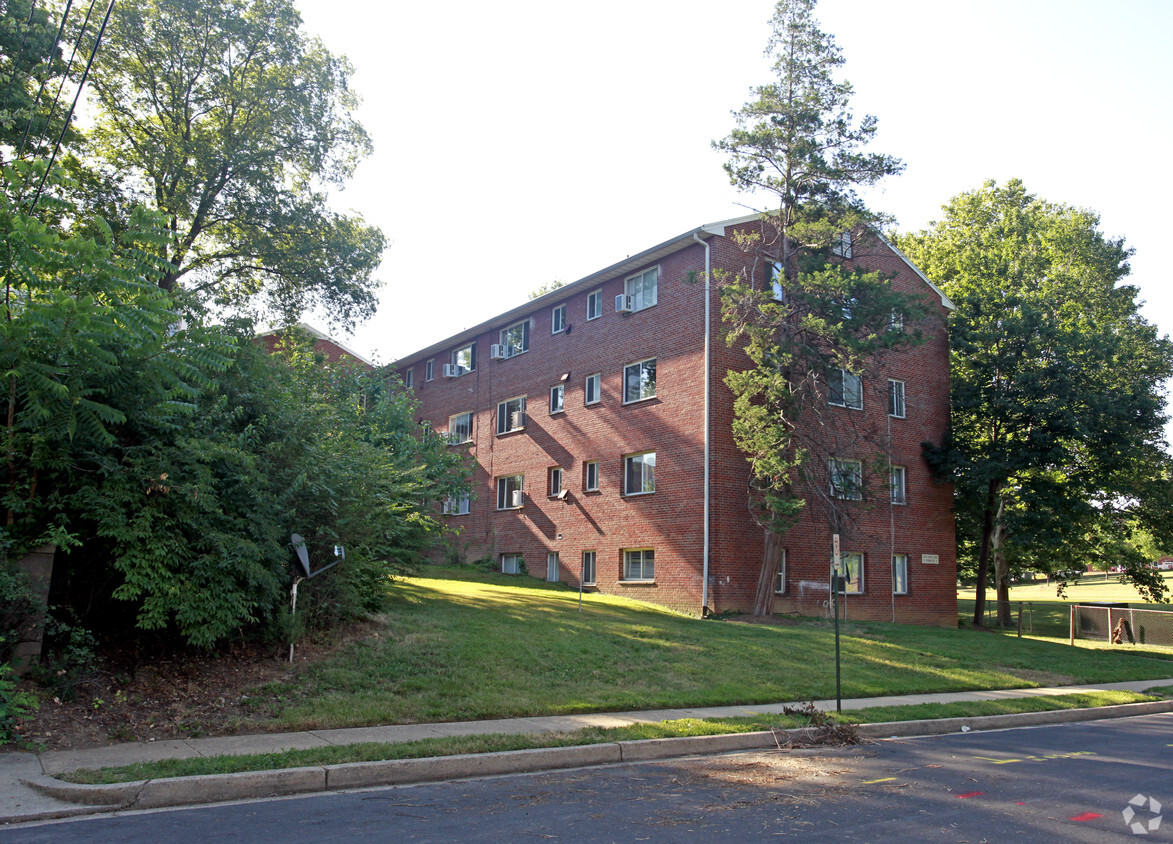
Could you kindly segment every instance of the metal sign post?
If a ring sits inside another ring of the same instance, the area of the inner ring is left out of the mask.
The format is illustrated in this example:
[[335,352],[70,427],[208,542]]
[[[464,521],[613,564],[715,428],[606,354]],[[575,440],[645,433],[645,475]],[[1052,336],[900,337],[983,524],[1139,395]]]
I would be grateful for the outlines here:
[[298,584],[304,579],[312,578],[334,566],[345,559],[345,553],[344,546],[334,545],[334,555],[337,559],[333,562],[315,571],[312,572],[305,541],[301,536],[295,533],[291,537],[291,542],[300,563],[306,574],[305,578],[296,576],[292,585],[291,592],[291,638],[289,654],[289,662],[292,663],[294,658],[293,627],[293,622],[296,612]]
[[838,596],[842,579],[840,572],[841,563],[840,542],[840,536],[836,533],[833,538],[832,595],[833,609],[834,613],[835,645],[836,708],[837,713],[842,712],[841,683],[840,635]]

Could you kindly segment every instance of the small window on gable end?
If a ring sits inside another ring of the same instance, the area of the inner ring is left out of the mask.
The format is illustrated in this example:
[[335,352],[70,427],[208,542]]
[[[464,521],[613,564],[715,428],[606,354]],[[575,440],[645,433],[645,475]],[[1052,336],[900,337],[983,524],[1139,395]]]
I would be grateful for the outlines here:
[[592,320],[602,316],[602,290],[596,290],[588,294],[587,299],[587,312],[586,316],[587,320]]
[[561,305],[552,309],[552,333],[556,334],[564,331],[566,324],[566,305]]
[[836,256],[849,259],[853,257],[852,242],[852,235],[850,231],[844,231],[834,238],[832,244],[832,253]]
[[784,285],[785,279],[782,262],[776,261],[767,264],[767,284],[768,288],[771,292],[772,298],[778,301],[785,301],[785,289]]

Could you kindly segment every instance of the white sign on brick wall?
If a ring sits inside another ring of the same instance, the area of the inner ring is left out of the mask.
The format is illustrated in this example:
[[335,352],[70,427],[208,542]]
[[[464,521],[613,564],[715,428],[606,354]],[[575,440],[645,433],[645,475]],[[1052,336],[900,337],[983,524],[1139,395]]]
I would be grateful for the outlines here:
[[933,554],[922,554],[921,559],[922,565],[939,565],[939,555]]

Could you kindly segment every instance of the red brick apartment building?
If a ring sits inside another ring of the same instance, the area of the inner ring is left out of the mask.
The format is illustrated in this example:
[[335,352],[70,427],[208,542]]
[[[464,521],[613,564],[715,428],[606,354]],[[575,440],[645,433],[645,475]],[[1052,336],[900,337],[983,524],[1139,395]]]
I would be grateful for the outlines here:
[[344,362],[357,364],[367,369],[374,369],[374,363],[309,325],[304,323],[299,323],[288,328],[274,330],[258,335],[257,340],[263,344],[268,353],[273,353],[287,331],[293,330],[302,332],[312,338],[314,351],[321,355],[326,362],[333,364]]
[[[533,576],[653,602],[693,614],[751,609],[766,542],[747,505],[748,464],[731,439],[732,395],[722,381],[727,370],[747,365],[742,353],[723,342],[716,290],[706,311],[705,267],[736,273],[755,262],[731,237],[736,230],[760,228],[757,215],[696,228],[406,357],[394,366],[421,402],[421,418],[475,458],[473,496],[444,503],[445,519],[459,534],[454,540],[466,561],[490,556],[505,573],[523,569]],[[852,261],[891,274],[897,290],[922,296],[928,306],[927,341],[886,359],[884,373],[841,388],[842,407],[827,408],[887,429],[893,500],[868,501],[851,535],[842,538],[845,562],[852,576],[842,600],[848,618],[946,625],[957,623],[952,487],[932,482],[920,444],[941,442],[950,416],[946,314],[953,304],[887,240],[872,234],[859,240]],[[811,507],[786,536],[773,611],[815,616],[828,613],[831,530]],[[845,454],[842,466],[863,466],[866,456]],[[706,385],[710,396],[706,447]]]

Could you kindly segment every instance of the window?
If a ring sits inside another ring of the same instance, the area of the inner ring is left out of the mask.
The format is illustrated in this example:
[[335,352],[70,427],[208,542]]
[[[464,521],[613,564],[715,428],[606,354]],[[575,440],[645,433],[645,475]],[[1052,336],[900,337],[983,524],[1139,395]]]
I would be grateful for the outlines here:
[[587,320],[592,320],[602,316],[602,290],[597,290],[588,294],[587,299],[587,311],[586,316]]
[[591,492],[597,492],[599,489],[599,465],[598,461],[589,461],[584,464],[584,491]]
[[527,319],[500,331],[500,344],[505,348],[505,357],[508,358],[528,351],[529,345],[529,337],[530,321]]
[[904,326],[904,316],[902,312],[895,309],[891,311],[887,328],[891,331],[902,331]]
[[830,370],[828,377],[829,395],[828,400],[829,404],[862,410],[863,406],[862,381],[861,377],[840,368]]
[[433,358],[426,361],[425,368],[425,381],[429,382],[434,380],[434,366],[435,362]]
[[858,305],[858,299],[855,297],[851,297],[844,300],[841,306],[843,318],[845,320],[852,320],[855,310]]
[[897,418],[905,418],[905,382],[891,379],[888,382],[888,415]]
[[596,581],[596,551],[584,551],[582,555],[582,585],[595,585]]
[[547,553],[547,570],[546,581],[554,583],[559,582],[560,567],[559,562],[559,552],[552,551]]
[[786,569],[787,557],[785,549],[782,549],[778,573],[775,582],[774,594],[785,594],[786,590]]
[[655,481],[656,453],[653,452],[624,456],[624,491],[626,495],[636,495],[655,492]]
[[862,465],[860,461],[854,460],[842,460],[833,458],[829,460],[830,480],[830,491],[832,496],[841,499],[853,499],[857,500],[862,498]]
[[470,494],[466,493],[462,495],[447,497],[442,508],[445,515],[467,515],[470,511]]
[[404,376],[404,383],[405,387],[409,388],[413,388],[413,381],[414,369],[410,368],[405,371]]
[[863,593],[864,581],[864,557],[862,553],[856,552],[848,552],[841,555],[841,572],[845,575],[846,581],[843,588],[842,593],[853,594]]
[[524,396],[507,400],[498,404],[497,413],[497,434],[503,434],[524,429],[525,423],[526,399]]
[[554,308],[552,312],[552,334],[559,333],[565,330],[566,324],[566,305],[561,305]]
[[565,388],[563,384],[558,384],[551,388],[550,393],[550,413],[553,414],[564,410],[564,396]]
[[852,246],[852,235],[850,231],[844,231],[832,240],[832,253],[837,256],[850,259],[853,253]]
[[628,365],[624,370],[624,404],[656,397],[656,359],[653,358]]
[[548,470],[548,496],[558,496],[563,490],[563,470],[559,467],[553,467]]
[[658,274],[660,270],[656,267],[634,276],[627,278],[625,282],[625,293],[632,298],[632,310],[638,311],[656,304],[657,300]]
[[891,501],[895,504],[906,504],[906,472],[904,467],[900,466],[890,466],[890,475]]
[[520,574],[522,565],[522,556],[519,554],[502,554],[500,558],[501,560],[501,572],[507,574]]
[[767,266],[767,282],[773,298],[778,301],[784,301],[785,297],[784,282],[785,278],[782,262],[773,262]]
[[585,404],[589,405],[597,403],[601,401],[601,373],[597,373],[587,376],[585,383],[584,394]]
[[897,554],[892,557],[893,573],[893,594],[908,594],[908,554]]
[[454,351],[452,354],[452,364],[456,369],[457,375],[462,375],[468,372],[475,370],[475,344],[470,344]]
[[447,438],[450,445],[472,441],[473,419],[473,412],[468,412],[459,414],[449,417],[448,430]]
[[654,549],[649,549],[623,550],[623,579],[627,581],[649,581],[654,579]]
[[519,474],[501,477],[497,478],[497,509],[502,510],[515,508],[523,506],[524,476]]

